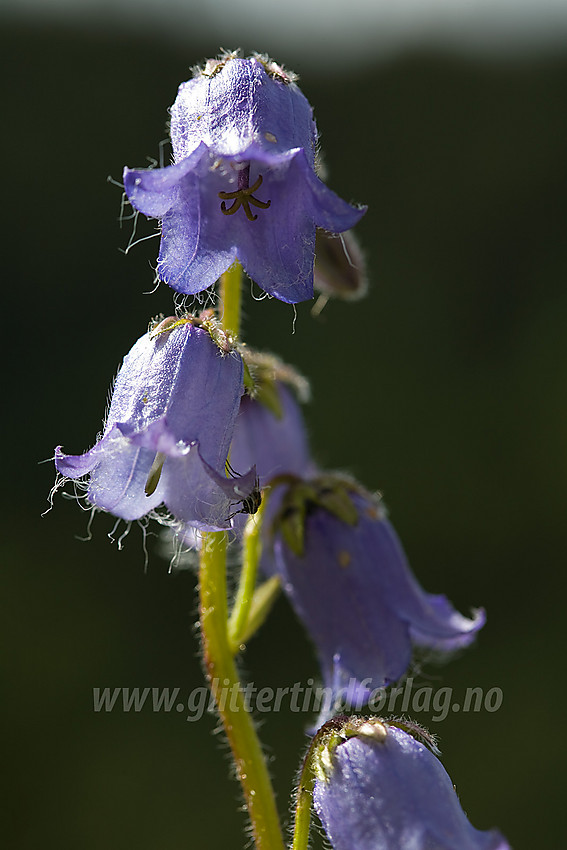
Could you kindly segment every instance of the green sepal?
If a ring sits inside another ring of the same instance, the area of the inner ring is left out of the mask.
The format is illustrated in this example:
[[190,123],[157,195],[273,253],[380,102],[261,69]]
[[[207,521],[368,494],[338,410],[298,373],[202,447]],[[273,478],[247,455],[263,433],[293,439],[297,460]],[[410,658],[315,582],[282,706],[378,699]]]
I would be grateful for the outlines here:
[[333,718],[322,726],[315,737],[311,749],[311,768],[316,777],[322,781],[327,781],[333,769],[333,759],[336,748],[342,743],[352,737],[356,737],[377,742],[383,742],[387,736],[387,728],[388,724],[378,717],[365,718],[360,716],[352,716],[340,715]]
[[275,381],[266,379],[256,384],[255,396],[256,400],[262,404],[274,415],[276,419],[282,419],[283,415],[283,409],[277,389]]
[[421,725],[414,721],[406,719],[388,718],[388,725],[396,727],[407,733],[420,742],[426,745],[438,757],[441,753],[437,745],[437,736]]
[[283,415],[283,410],[278,391],[278,384],[284,384],[293,390],[299,401],[307,401],[309,397],[309,383],[294,368],[284,363],[274,355],[255,351],[247,346],[240,346],[240,352],[245,364],[244,383],[246,392],[253,398],[265,406],[277,419],[281,419]]
[[255,383],[247,363],[245,359],[243,359],[243,381],[245,390],[251,394],[253,394],[255,387]]
[[317,504],[344,522],[350,525],[356,525],[358,520],[358,515],[356,507],[353,502],[350,493],[350,489],[346,486],[343,480],[330,477],[320,480],[317,497]]
[[351,495],[356,489],[350,480],[336,475],[324,475],[310,482],[297,481],[290,484],[283,498],[281,507],[273,525],[273,530],[279,532],[287,545],[296,556],[302,557],[304,552],[306,518],[313,509],[318,508],[325,510],[341,521],[352,526],[358,523],[358,512]]
[[305,483],[290,487],[285,496],[276,522],[278,529],[281,533],[284,540],[293,553],[301,557],[304,551],[304,542],[306,511],[306,501],[304,490],[310,489]]

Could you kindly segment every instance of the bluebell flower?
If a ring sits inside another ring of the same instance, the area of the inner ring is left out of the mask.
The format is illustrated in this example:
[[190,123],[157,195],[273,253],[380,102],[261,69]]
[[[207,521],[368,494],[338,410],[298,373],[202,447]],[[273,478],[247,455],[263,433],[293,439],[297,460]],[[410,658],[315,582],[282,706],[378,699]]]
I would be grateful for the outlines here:
[[426,594],[413,576],[398,538],[380,502],[349,480],[329,474],[278,489],[273,495],[276,513],[266,531],[261,567],[265,575],[279,575],[284,589],[315,645],[325,685],[333,695],[331,704],[342,699],[359,708],[368,700],[372,692],[399,680],[409,669],[414,647],[424,647],[444,654],[470,644],[485,619],[483,611],[476,611],[470,619],[457,612],[444,595]]
[[248,392],[243,396],[235,426],[230,452],[231,465],[238,471],[255,466],[261,488],[267,487],[274,479],[283,476],[305,477],[315,471],[310,452],[304,421],[299,402],[307,399],[309,391],[308,382],[291,367],[287,366],[274,356],[262,354],[245,349],[245,360],[251,376],[251,385]]
[[451,780],[438,758],[420,741],[402,729],[378,718],[343,718],[346,722],[331,721],[329,730],[322,729],[322,744],[316,751],[313,765],[316,775],[313,797],[315,808],[334,850],[509,850],[509,844],[497,830],[481,831],[473,827],[464,813]]
[[181,84],[171,112],[170,130],[175,164],[158,170],[124,170],[124,188],[133,207],[146,215],[161,219],[161,243],[157,269],[160,278],[181,293],[197,293],[213,284],[237,259],[255,282],[267,292],[286,302],[297,302],[313,297],[313,269],[316,226],[335,233],[349,229],[360,219],[366,209],[351,206],[326,187],[316,174],[317,132],[310,105],[290,75],[265,57],[240,58],[230,53],[218,61],[210,61],[193,79]]
[[89,479],[85,482],[87,503],[128,521],[150,514],[163,503],[173,515],[172,523],[186,523],[205,530],[228,527],[231,506],[246,497],[254,487],[255,471],[250,469],[244,477],[226,479],[225,465],[243,389],[243,362],[230,340],[211,318],[199,319],[170,317],[140,338],[125,358],[117,377],[104,432],[93,448],[81,455],[66,455],[58,446],[55,457],[57,471],[66,479]]

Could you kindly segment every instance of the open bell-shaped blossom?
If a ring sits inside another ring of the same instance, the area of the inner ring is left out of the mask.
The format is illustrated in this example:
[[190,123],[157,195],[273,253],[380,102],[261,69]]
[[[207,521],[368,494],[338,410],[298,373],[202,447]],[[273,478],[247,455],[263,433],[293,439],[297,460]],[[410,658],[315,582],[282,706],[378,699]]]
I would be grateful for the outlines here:
[[55,457],[56,469],[65,478],[78,479],[88,476],[86,496],[89,503],[127,521],[139,519],[164,503],[177,523],[183,522],[204,529],[228,528],[231,506],[246,497],[254,487],[255,470],[251,469],[243,477],[226,478],[225,465],[243,389],[243,363],[226,336],[212,321],[170,317],[140,338],[125,358],[117,377],[103,435],[92,449],[81,455],[66,455],[58,446]]
[[292,484],[284,492],[282,487],[275,494],[277,513],[266,530],[261,566],[265,575],[279,575],[284,590],[314,643],[321,667],[325,687],[330,689],[332,696],[326,710],[342,701],[361,707],[375,691],[399,680],[408,670],[414,647],[426,647],[442,654],[467,646],[486,619],[481,609],[468,618],[457,612],[445,596],[426,593],[412,574],[399,540],[380,503],[350,480],[331,475],[321,475],[317,478]]
[[314,806],[334,850],[510,850],[508,842],[497,830],[482,831],[473,827],[464,813],[452,782],[440,761],[426,745],[402,728],[377,718],[359,718],[331,720],[329,732],[324,727],[319,736],[328,741],[317,747],[313,764],[316,776],[313,794]]
[[212,285],[237,258],[249,276],[265,291],[287,302],[303,301],[313,296],[313,272],[316,226],[335,233],[350,229],[364,214],[365,208],[352,206],[338,197],[318,177],[315,170],[317,132],[310,105],[289,74],[265,57],[240,58],[230,53],[219,60],[211,60],[190,80],[181,84],[171,111],[170,131],[175,163],[164,168],[145,170],[124,169],[124,188],[133,207],[148,216],[161,219],[161,243],[157,269],[160,278],[177,291],[194,294]]

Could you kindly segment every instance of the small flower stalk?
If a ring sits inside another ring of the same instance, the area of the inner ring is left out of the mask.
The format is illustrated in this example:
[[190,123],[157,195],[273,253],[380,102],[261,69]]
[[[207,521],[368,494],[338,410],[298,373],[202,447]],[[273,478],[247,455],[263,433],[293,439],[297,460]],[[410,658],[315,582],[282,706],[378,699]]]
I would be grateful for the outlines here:
[[243,270],[268,294],[291,304],[319,295],[312,316],[331,298],[335,309],[366,294],[368,277],[363,254],[352,231],[367,209],[341,199],[320,178],[317,131],[311,107],[292,74],[263,54],[242,59],[237,51],[206,62],[179,90],[171,111],[172,164],[161,169],[124,169],[124,190],[134,209],[161,223],[158,277],[179,293],[196,296],[207,289],[208,310],[157,319],[128,352],[117,375],[103,431],[92,448],[78,456],[55,449],[56,489],[71,479],[90,507],[129,522],[150,518],[172,528],[177,554],[186,546],[198,550],[199,628],[204,672],[233,760],[256,850],[286,850],[268,767],[239,676],[239,656],[266,620],[282,588],[315,648],[327,697],[314,729],[310,716],[303,723],[310,741],[299,784],[292,850],[307,850],[313,807],[334,850],[510,850],[500,832],[477,830],[468,820],[428,733],[414,721],[340,715],[338,706],[360,711],[374,692],[400,680],[411,669],[416,652],[444,657],[471,644],[486,620],[482,608],[463,616],[444,595],[425,592],[414,576],[381,501],[348,476],[320,470],[314,435],[309,440],[301,406],[309,397],[309,382],[274,355],[254,350],[241,341],[241,274]]

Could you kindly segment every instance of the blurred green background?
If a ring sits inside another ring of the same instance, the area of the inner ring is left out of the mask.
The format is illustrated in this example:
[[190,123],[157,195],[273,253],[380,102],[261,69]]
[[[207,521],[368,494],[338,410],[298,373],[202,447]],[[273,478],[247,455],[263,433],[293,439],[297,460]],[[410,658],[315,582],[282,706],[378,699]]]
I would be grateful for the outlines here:
[[[443,723],[431,722],[465,809],[476,827],[499,826],[516,849],[562,846],[565,739],[560,723],[565,704],[564,649],[567,307],[565,225],[567,122],[567,51],[497,60],[415,47],[383,59],[371,56],[335,70],[294,59],[304,92],[315,107],[332,189],[371,208],[357,230],[367,255],[371,287],[368,300],[352,305],[331,304],[313,321],[309,304],[299,306],[295,334],[292,308],[276,301],[246,302],[245,339],[282,355],[312,379],[313,402],[305,409],[315,455],[322,465],[351,471],[369,487],[381,490],[421,584],[430,592],[445,592],[460,610],[485,605],[489,620],[474,649],[442,668],[428,667],[426,673],[461,696],[467,687],[502,687],[504,698],[500,711],[450,715]],[[56,443],[75,453],[90,447],[102,422],[108,388],[122,358],[155,313],[171,313],[172,295],[164,286],[150,295],[158,241],[148,239],[124,257],[130,226],[119,227],[121,191],[106,178],[120,179],[123,165],[143,166],[166,137],[167,109],[191,66],[220,49],[214,34],[195,30],[184,44],[110,29],[36,25],[5,21],[1,38],[4,156],[2,169],[5,436],[2,559],[6,736],[4,747],[7,848],[237,848],[246,845],[238,791],[214,717],[188,724],[183,713],[94,713],[92,687],[180,687],[183,694],[201,684],[194,574],[170,575],[151,538],[149,566],[144,570],[141,533],[134,528],[121,551],[109,542],[110,518],[96,517],[91,542],[83,542],[88,516],[58,495],[53,511],[41,519],[54,475],[49,459]],[[270,620],[244,656],[245,676],[259,685],[287,686],[317,674],[312,651],[284,600],[280,600]],[[270,757],[282,815],[288,818],[290,793],[305,744],[305,716],[283,712],[263,717],[261,733]],[[242,46],[270,52],[270,43]],[[153,225],[142,221],[140,235],[151,233]]]

